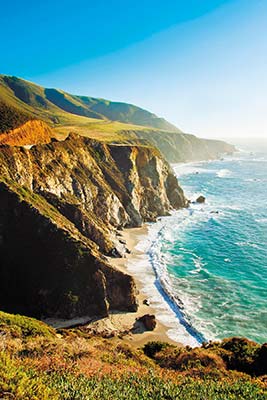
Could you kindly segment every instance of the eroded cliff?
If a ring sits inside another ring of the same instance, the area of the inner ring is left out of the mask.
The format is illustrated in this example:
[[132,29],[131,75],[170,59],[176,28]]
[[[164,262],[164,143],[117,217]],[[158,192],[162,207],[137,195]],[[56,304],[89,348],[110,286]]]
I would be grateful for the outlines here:
[[30,149],[22,147],[0,146],[0,174],[1,178],[0,195],[1,210],[0,221],[0,302],[3,310],[37,316],[46,316],[71,317],[83,315],[107,315],[109,310],[136,310],[135,285],[131,277],[111,267],[103,254],[115,256],[122,256],[125,250],[117,230],[127,226],[139,226],[145,221],[153,221],[158,216],[167,214],[173,208],[186,207],[186,200],[180,187],[169,166],[157,151],[151,147],[119,146],[105,144],[86,138],[72,135],[63,142],[53,141],[47,144],[34,146]]

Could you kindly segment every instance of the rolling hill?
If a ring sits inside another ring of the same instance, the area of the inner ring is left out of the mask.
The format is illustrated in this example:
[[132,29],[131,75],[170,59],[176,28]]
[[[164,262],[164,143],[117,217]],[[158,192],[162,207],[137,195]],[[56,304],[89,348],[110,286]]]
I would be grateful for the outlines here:
[[4,75],[0,75],[0,133],[6,133],[19,127],[30,120],[40,120],[46,123],[53,129],[54,135],[57,139],[65,138],[69,133],[74,133],[101,141],[123,144],[135,144],[152,145],[158,148],[169,162],[174,162],[200,160],[217,158],[221,153],[230,153],[234,151],[234,147],[224,142],[200,139],[193,135],[186,134],[162,118],[134,105],[90,97],[73,95],[57,89],[45,88],[19,78]]

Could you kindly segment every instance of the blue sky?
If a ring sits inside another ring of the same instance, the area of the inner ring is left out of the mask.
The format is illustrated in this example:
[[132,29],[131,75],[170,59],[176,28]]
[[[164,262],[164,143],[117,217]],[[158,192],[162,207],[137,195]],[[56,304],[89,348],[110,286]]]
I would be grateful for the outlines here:
[[75,93],[134,103],[163,116],[187,132],[191,132],[203,137],[215,137],[228,138],[232,137],[267,136],[266,98],[267,92],[267,0],[188,0],[140,1],[104,0],[96,2],[80,0],[72,1],[47,1],[40,4],[35,1],[18,1],[2,4],[0,18],[2,37],[0,43],[1,73],[19,76],[49,87],[56,87]]

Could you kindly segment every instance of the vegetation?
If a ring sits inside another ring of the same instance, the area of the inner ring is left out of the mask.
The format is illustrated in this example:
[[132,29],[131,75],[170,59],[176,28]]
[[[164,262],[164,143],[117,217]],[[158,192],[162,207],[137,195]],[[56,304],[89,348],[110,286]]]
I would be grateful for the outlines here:
[[22,125],[26,122],[30,120],[32,118],[31,115],[21,111],[20,110],[8,105],[0,100],[0,133],[8,132]]
[[[96,400],[123,399],[128,400],[147,399],[212,400],[262,400],[267,399],[267,389],[264,376],[254,377],[245,373],[230,370],[217,351],[225,349],[225,343],[238,358],[244,353],[244,339],[229,339],[221,343],[205,344],[201,349],[181,348],[160,342],[149,342],[142,350],[133,348],[120,339],[103,339],[87,333],[86,327],[58,331],[57,336],[54,330],[36,320],[20,316],[14,316],[1,312],[0,337],[0,397],[4,399],[29,400]],[[260,346],[251,342],[251,349],[256,347],[254,358],[259,352]],[[19,327],[19,334],[13,335]],[[33,324],[34,329],[27,328]]]
[[265,369],[261,371],[258,366],[264,367],[264,365],[261,359],[263,353],[266,346],[261,346],[256,343],[245,338],[233,337],[235,338],[225,339],[220,343],[212,343],[205,345],[206,348],[216,353],[223,359],[226,364],[228,369],[242,371],[253,375],[262,374],[267,374],[267,367],[265,362]]
[[89,129],[93,130],[99,128],[101,132],[104,126],[110,132],[114,133],[124,129],[143,129],[143,126],[148,126],[152,128],[179,131],[179,130],[164,120],[147,111],[135,106],[129,104],[112,102],[106,100],[93,98],[84,96],[75,96],[56,89],[46,89],[27,81],[15,77],[0,75],[0,101],[10,107],[16,108],[20,110],[24,113],[28,113],[53,124],[54,126],[79,127],[89,124]]
[[49,143],[53,137],[53,133],[50,127],[45,123],[41,121],[35,120],[31,120],[20,126],[12,130],[7,133],[0,134],[0,145],[20,146],[24,146],[38,144],[42,144]]
[[143,348],[144,353],[149,357],[152,358],[154,358],[156,354],[167,349],[171,348],[175,348],[175,347],[165,342],[155,341],[151,341],[153,342],[148,342]]
[[28,105],[34,108],[38,108],[44,111],[56,111],[62,110],[68,113],[91,118],[103,120],[116,121],[138,125],[143,125],[165,130],[178,131],[178,129],[163,119],[151,113],[136,106],[129,104],[116,102],[84,96],[78,96],[72,95],[60,90],[54,89],[45,89],[39,86],[15,77],[7,76],[2,76],[3,85],[12,91],[17,98]]
[[208,399],[217,400],[227,400],[231,399],[246,400],[260,400],[266,399],[264,392],[257,384],[240,379],[236,381],[225,380],[221,382],[213,380],[208,377],[204,380],[196,380],[192,378],[182,378],[176,381],[174,380],[167,381],[151,373],[143,377],[141,377],[135,374],[122,376],[118,379],[113,379],[106,376],[100,379],[96,377],[87,378],[81,375],[77,378],[70,375],[57,376],[53,383],[52,387],[57,389],[61,394],[61,399],[70,400],[103,400],[108,399],[131,400],[172,399],[187,400],[191,399],[198,400]]
[[201,348],[192,349],[188,346],[184,347],[177,347],[161,342],[150,342],[145,345],[143,349],[145,354],[156,361],[162,367],[177,370],[188,370],[188,368],[207,368],[221,370],[233,370],[246,373],[252,376],[267,375],[267,363],[263,361],[266,356],[266,344],[261,345],[245,338],[234,337],[225,339],[220,342],[214,342],[204,343]]
[[18,127],[20,122],[24,123],[29,119],[36,119],[44,121],[53,128],[54,134],[58,139],[65,138],[70,133],[74,133],[101,141],[123,144],[142,145],[152,145],[158,148],[168,161],[172,162],[207,159],[217,157],[219,153],[232,152],[235,148],[223,142],[199,139],[192,135],[184,134],[177,128],[163,119],[147,111],[133,105],[89,97],[72,95],[57,89],[46,89],[42,87],[18,78],[0,75],[0,103],[9,110],[17,110],[10,117],[10,112],[4,111],[2,117],[0,112],[0,133]]
[[49,338],[55,336],[55,332],[53,328],[50,327],[46,324],[40,321],[33,318],[26,317],[19,315],[10,314],[0,311],[0,332],[4,335],[8,333],[13,337],[24,337],[22,338],[41,336]]

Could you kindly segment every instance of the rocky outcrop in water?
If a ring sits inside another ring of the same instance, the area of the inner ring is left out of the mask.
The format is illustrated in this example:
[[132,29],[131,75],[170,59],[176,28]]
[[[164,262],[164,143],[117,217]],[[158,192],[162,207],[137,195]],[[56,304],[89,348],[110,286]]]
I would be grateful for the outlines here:
[[196,199],[196,203],[202,204],[205,203],[206,199],[203,195],[201,195]]
[[124,310],[133,311],[137,309],[135,284],[130,276],[119,271],[111,266],[104,255],[121,256],[125,249],[116,232],[124,227],[139,226],[145,221],[153,221],[158,216],[168,214],[171,209],[186,206],[186,200],[169,166],[159,153],[151,147],[125,146],[116,146],[102,143],[86,138],[72,135],[64,141],[55,141],[29,149],[21,147],[4,146],[0,147],[0,261],[0,302],[3,310],[37,316],[70,318],[83,315],[107,315],[110,310]]

